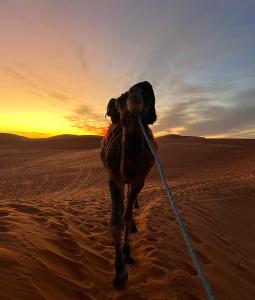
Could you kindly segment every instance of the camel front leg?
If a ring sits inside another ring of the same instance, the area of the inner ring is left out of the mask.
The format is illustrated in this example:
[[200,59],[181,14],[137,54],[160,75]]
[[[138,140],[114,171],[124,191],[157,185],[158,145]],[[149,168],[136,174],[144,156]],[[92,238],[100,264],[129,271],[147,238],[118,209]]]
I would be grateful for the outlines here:
[[129,234],[134,223],[133,218],[133,210],[134,204],[140,191],[141,191],[144,185],[144,180],[142,181],[136,181],[132,182],[129,184],[128,195],[128,199],[126,208],[124,212],[123,218],[124,228],[124,238],[123,253],[125,262],[129,264],[134,264],[135,262],[134,258],[132,257],[130,243],[129,238]]
[[[132,221],[130,229],[130,233],[137,233],[138,231],[136,225],[136,224],[133,218],[132,217]],[[136,204],[137,206],[138,204],[138,196],[136,196],[136,198],[134,202],[134,208],[137,208]],[[130,184],[128,184],[128,191],[130,191]],[[127,196],[128,198],[128,195]],[[124,214],[124,211],[123,212]]]
[[124,199],[123,194],[124,196],[124,186],[120,183],[116,183],[113,179],[109,179],[109,188],[111,196],[111,201],[112,205],[111,214],[110,224],[111,228],[115,250],[115,277],[113,283],[117,288],[121,287],[124,284],[128,277],[128,274],[125,269],[125,264],[122,252],[121,241],[122,218],[122,214]]

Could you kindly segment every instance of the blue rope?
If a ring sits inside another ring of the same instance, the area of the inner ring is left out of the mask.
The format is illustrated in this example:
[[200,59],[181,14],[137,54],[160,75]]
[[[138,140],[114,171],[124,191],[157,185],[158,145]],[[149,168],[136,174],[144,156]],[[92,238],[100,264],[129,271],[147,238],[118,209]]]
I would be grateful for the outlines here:
[[177,219],[181,232],[186,243],[194,264],[202,284],[207,294],[209,300],[216,300],[216,298],[213,293],[210,285],[203,271],[197,254],[193,246],[189,235],[187,231],[183,220],[181,216],[177,207],[176,202],[169,186],[165,175],[163,169],[161,162],[157,154],[143,125],[140,117],[138,115],[138,120],[148,145],[154,157],[159,168],[159,170],[161,177],[169,198],[170,203],[173,209]]

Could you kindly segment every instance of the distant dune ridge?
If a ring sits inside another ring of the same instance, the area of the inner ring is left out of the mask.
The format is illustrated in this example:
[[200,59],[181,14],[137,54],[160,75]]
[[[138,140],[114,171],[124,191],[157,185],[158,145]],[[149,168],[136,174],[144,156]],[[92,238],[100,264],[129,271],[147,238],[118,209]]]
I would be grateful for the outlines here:
[[[50,149],[67,150],[71,150],[92,149],[100,147],[102,136],[94,135],[76,135],[66,134],[45,138],[29,138],[14,134],[4,133],[0,133],[0,146],[7,148],[13,149],[13,147],[17,147],[17,149]],[[194,136],[186,136],[174,134],[170,134],[168,135],[161,136],[156,139],[159,141],[177,140],[193,140],[222,141],[227,142],[228,140],[231,144],[231,141],[239,141],[240,139],[218,139],[216,138],[212,139],[208,139],[204,137]],[[241,140],[249,143],[253,143],[253,139],[241,139]]]
[[0,147],[11,148],[15,147],[18,149],[49,149],[68,150],[72,150],[87,149],[96,148],[100,147],[101,136],[91,135],[85,135],[81,136],[73,135],[65,134],[67,135],[60,135],[47,138],[35,138],[31,139],[17,135],[4,133],[0,133]]
[[[72,136],[67,135],[44,139],[31,139],[0,133],[0,300],[7,300],[88,300],[134,299],[141,300],[204,300],[207,296],[202,288],[165,193],[156,166],[152,170],[139,199],[140,209],[135,211],[135,218],[139,232],[131,236],[133,249],[137,264],[129,267],[129,280],[126,287],[120,291],[113,289],[112,285],[114,254],[108,223],[110,210],[110,202],[107,184],[107,175],[99,158],[100,136]],[[217,299],[230,300],[255,300],[255,227],[254,218],[255,204],[254,200],[255,188],[255,140],[221,139],[210,139],[171,135],[157,138],[160,157],[177,203],[200,259]]]

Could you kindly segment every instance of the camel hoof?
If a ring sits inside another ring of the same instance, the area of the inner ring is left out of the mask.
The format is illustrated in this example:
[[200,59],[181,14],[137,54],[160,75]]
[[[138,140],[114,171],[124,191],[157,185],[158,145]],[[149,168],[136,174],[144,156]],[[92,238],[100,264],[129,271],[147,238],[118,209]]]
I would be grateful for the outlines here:
[[116,276],[113,281],[113,286],[118,289],[122,288],[122,286],[123,288],[128,278],[128,273],[126,272],[121,276]]

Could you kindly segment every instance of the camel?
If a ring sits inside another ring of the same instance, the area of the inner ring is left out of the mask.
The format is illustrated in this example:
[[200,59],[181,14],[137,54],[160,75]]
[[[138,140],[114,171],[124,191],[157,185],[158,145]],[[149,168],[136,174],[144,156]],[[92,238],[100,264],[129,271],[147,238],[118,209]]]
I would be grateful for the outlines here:
[[[111,210],[110,225],[115,251],[115,276],[113,282],[114,286],[118,288],[122,287],[128,278],[128,273],[124,264],[134,264],[135,260],[132,255],[131,251],[129,235],[130,232],[136,232],[136,227],[133,218],[133,209],[134,205],[138,208],[138,203],[137,198],[144,185],[147,176],[154,163],[154,158],[146,142],[138,122],[137,115],[141,117],[143,124],[155,147],[157,147],[151,130],[148,125],[156,122],[155,101],[154,93],[150,83],[146,81],[135,85],[127,92],[123,94],[117,99],[111,99],[108,104],[107,111],[107,115],[111,117],[112,123],[109,127],[102,141],[101,154],[100,152],[101,159],[108,172],[109,178],[108,182],[111,199]],[[128,188],[126,208],[124,204],[124,188],[126,184]],[[124,230],[123,243],[122,240],[122,230]]]

